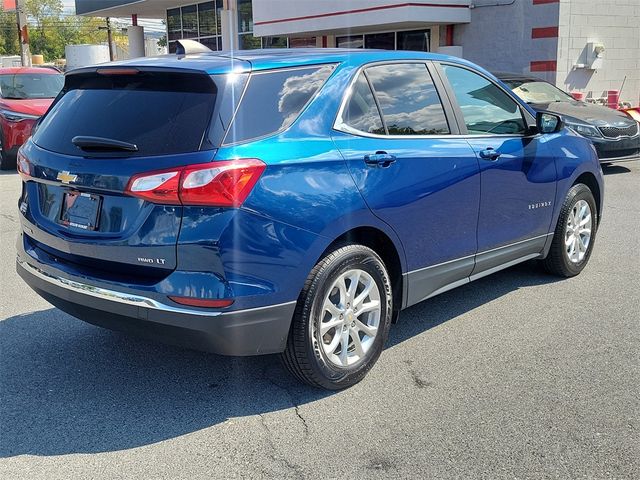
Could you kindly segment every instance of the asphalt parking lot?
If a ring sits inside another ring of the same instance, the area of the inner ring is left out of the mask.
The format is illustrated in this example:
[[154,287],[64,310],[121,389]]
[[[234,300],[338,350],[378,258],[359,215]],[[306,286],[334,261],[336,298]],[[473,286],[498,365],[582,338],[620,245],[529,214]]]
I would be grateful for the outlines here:
[[146,342],[85,324],[51,307],[23,284],[14,270],[14,245],[18,227],[16,202],[20,181],[15,173],[0,174],[0,479],[170,478],[593,478],[640,479],[640,161],[606,168],[605,215],[589,267],[578,277],[561,281],[544,273],[534,262],[521,265],[429,300],[404,312],[379,362],[362,383],[346,391],[331,393],[308,388],[289,378],[276,357],[227,358]]

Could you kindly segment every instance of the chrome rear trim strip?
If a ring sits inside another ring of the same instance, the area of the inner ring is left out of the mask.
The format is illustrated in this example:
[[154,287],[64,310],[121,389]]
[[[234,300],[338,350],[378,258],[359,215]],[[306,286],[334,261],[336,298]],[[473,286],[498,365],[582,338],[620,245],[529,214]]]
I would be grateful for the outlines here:
[[200,310],[176,307],[162,303],[151,298],[103,288],[79,282],[47,273],[36,267],[18,258],[16,263],[27,272],[45,281],[58,287],[88,296],[118,303],[168,312],[189,315],[209,317],[215,317],[281,306],[295,303],[295,301],[251,309],[231,311],[229,312]]

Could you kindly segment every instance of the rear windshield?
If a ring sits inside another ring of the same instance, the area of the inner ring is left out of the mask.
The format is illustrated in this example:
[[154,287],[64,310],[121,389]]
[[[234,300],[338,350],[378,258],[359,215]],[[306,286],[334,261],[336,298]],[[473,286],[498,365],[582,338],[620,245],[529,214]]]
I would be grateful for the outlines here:
[[[148,156],[186,153],[199,150],[205,133],[208,129],[216,99],[216,88],[211,78],[204,75],[142,72],[135,75],[116,75],[76,74],[68,77],[64,95],[58,100],[44,118],[33,138],[34,142],[42,148],[62,154],[75,155],[85,155],[83,151],[71,142],[77,136],[100,137],[134,144],[138,147],[138,151],[126,156]],[[113,154],[123,155],[122,151]]]
[[42,74],[36,73],[28,74],[0,74],[0,97],[7,99],[26,99],[55,98],[62,88],[64,81],[63,75],[59,74]]
[[307,104],[323,85],[334,69],[333,65],[294,68],[252,73],[237,112],[225,139],[225,144],[237,143],[269,135],[285,129],[292,124]]

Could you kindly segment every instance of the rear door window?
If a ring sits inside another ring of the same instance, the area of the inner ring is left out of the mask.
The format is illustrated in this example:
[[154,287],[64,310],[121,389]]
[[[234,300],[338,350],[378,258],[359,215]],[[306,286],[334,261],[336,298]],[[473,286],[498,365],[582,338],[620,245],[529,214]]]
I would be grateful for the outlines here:
[[232,144],[266,136],[283,130],[292,124],[307,104],[321,88],[333,71],[334,65],[319,66],[284,69],[252,73],[237,112],[226,136],[225,143]]
[[126,156],[149,156],[175,154],[198,151],[211,121],[211,117],[216,98],[216,88],[212,79],[206,75],[162,73],[139,73],[135,75],[99,75],[92,73],[72,75],[68,77],[65,93],[43,119],[33,138],[34,142],[42,148],[58,153],[72,155],[83,155],[83,151],[71,142],[75,136],[87,136],[100,137],[135,144],[139,150]]
[[435,86],[425,64],[419,63],[408,63],[404,64],[391,64],[368,67],[365,72],[372,86],[382,112],[383,119],[389,135],[440,135],[450,133],[444,110]]

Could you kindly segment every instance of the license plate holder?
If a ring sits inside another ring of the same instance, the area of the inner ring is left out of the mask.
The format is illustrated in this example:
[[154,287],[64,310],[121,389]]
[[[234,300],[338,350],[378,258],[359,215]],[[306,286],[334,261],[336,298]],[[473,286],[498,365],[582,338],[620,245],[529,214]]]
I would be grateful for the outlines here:
[[65,226],[92,231],[98,229],[99,216],[102,198],[98,195],[74,191],[64,192],[59,222]]

